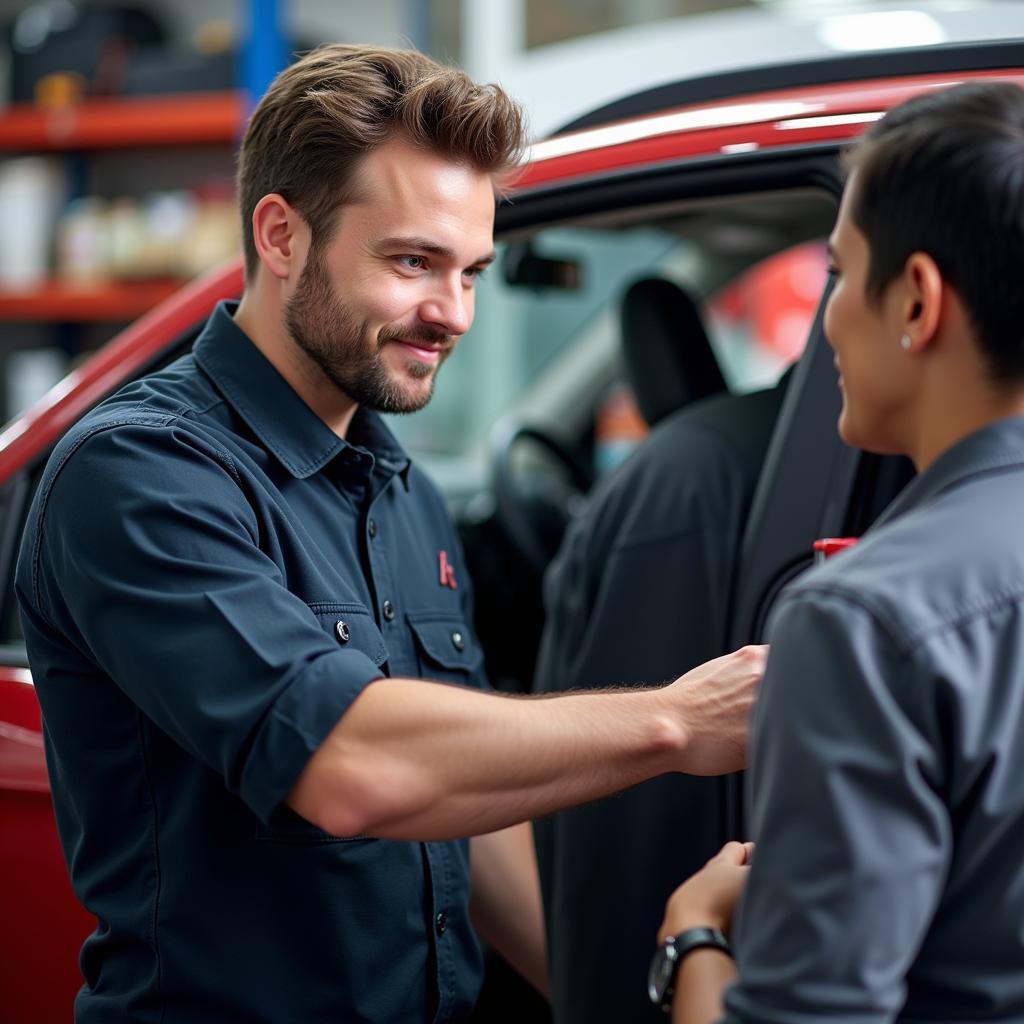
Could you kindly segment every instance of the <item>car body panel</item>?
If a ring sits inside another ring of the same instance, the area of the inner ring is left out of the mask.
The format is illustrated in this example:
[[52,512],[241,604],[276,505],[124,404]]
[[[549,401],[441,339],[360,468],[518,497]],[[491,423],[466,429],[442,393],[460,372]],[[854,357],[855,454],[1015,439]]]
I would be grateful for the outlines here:
[[0,666],[0,852],[0,883],[4,888],[5,926],[0,932],[0,986],[5,1020],[45,1022],[68,1019],[72,995],[81,984],[77,955],[84,940],[97,924],[74,897],[56,831],[44,756],[39,707],[27,668]]
[[1024,73],[1002,70],[913,76],[890,80],[885,79],[752,94],[737,100],[677,108],[661,113],[556,136],[531,147],[526,168],[515,180],[513,194],[625,167],[638,169],[659,161],[719,155],[853,138],[889,108],[920,93],[947,88],[963,82],[1001,80],[1024,84]]
[[161,355],[181,335],[203,321],[218,301],[240,295],[243,284],[242,260],[237,259],[202,276],[160,304],[122,332],[80,368],[71,373],[37,403],[10,423],[0,434],[0,485],[31,461],[34,456],[47,449],[92,406]]

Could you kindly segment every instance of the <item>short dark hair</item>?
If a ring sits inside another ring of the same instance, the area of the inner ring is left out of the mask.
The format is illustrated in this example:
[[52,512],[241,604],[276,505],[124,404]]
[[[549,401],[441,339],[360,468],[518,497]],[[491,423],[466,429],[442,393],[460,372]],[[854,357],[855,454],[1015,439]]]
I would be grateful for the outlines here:
[[353,177],[363,156],[398,134],[427,150],[497,176],[513,168],[525,149],[525,118],[521,107],[496,85],[475,83],[464,71],[441,64],[416,51],[330,43],[313,50],[279,74],[253,112],[240,151],[237,180],[247,273],[250,280],[259,262],[250,226],[254,209],[263,196],[278,192],[299,211],[310,227],[315,250],[331,233],[336,209],[352,197]]
[[866,237],[870,254],[867,293],[875,302],[902,271],[913,252],[926,252],[963,302],[991,377],[999,382],[1024,379],[1024,183],[1024,89],[1005,81],[966,84],[916,97],[890,110],[846,155],[846,169],[856,172],[850,210],[853,221]]

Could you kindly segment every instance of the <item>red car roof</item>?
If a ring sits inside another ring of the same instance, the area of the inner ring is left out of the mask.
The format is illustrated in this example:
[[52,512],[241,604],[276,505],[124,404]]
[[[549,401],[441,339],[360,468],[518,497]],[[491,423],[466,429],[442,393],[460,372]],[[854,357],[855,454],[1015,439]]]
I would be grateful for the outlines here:
[[639,167],[663,161],[827,141],[836,143],[854,137],[893,106],[923,92],[939,90],[968,81],[1009,81],[1024,86],[1024,70],[998,70],[947,74],[931,74],[770,91],[704,104],[679,107],[653,114],[558,135],[532,146],[524,169],[515,180],[514,191],[519,192],[626,167]]

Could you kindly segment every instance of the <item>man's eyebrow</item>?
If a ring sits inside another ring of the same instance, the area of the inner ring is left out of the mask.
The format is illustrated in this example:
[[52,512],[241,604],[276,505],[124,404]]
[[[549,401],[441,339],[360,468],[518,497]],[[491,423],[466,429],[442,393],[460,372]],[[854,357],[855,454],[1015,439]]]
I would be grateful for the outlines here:
[[[429,253],[452,261],[456,261],[456,253],[450,248],[439,244],[426,238],[411,236],[396,236],[383,239],[377,245],[382,250],[412,250]],[[493,251],[471,262],[470,266],[488,265],[494,261],[496,255]]]

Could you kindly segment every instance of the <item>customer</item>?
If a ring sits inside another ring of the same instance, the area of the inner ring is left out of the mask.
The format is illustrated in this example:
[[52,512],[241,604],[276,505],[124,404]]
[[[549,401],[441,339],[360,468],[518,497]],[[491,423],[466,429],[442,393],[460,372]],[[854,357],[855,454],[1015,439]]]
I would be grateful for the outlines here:
[[[754,724],[750,797],[756,850],[734,843],[674,893],[660,938],[679,937],[656,958],[656,988],[671,979],[670,959],[681,956],[673,1013],[675,1022],[709,1021],[723,1011],[726,1022],[1004,1022],[1024,1020],[1024,530],[1024,290],[1024,90],[990,82],[923,96],[891,111],[849,156],[851,174],[831,241],[836,281],[824,324],[841,374],[843,405],[839,428],[844,440],[873,452],[909,454],[920,473],[856,548],[808,574],[781,596],[769,629],[773,650]],[[735,925],[736,971],[721,944],[745,881]]]

